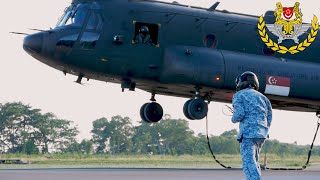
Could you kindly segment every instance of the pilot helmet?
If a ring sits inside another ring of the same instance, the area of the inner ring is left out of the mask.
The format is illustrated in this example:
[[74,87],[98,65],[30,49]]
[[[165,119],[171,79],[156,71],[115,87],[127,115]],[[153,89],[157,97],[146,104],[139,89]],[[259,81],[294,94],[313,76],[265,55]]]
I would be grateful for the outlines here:
[[260,89],[259,88],[259,82],[257,77],[256,74],[250,71],[247,71],[241,74],[241,75],[237,77],[235,82],[236,84],[236,91],[240,91],[240,90],[248,88],[252,88],[256,90]]
[[143,26],[140,28],[140,32],[143,36],[147,36],[149,33],[149,28],[147,26]]

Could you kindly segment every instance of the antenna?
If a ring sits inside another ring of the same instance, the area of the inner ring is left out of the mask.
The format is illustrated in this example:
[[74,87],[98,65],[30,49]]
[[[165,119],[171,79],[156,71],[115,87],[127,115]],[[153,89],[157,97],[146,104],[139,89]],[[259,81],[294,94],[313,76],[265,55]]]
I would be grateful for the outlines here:
[[214,4],[208,9],[206,10],[209,11],[215,11],[218,6],[220,3],[219,1]]

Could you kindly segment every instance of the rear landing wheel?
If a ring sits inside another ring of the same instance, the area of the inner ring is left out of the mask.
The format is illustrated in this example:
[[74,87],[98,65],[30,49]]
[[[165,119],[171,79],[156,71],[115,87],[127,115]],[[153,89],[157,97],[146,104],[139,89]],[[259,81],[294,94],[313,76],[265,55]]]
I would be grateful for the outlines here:
[[188,112],[188,107],[190,103],[192,100],[191,98],[190,100],[186,101],[186,102],[183,107],[183,112],[185,116],[186,117],[191,120],[196,120],[192,118],[191,117]]
[[161,120],[163,116],[163,110],[160,104],[159,104],[155,102],[150,102],[152,103],[147,103],[142,106],[140,110],[140,115],[142,120],[149,123],[155,123]]
[[186,117],[191,120],[198,120],[202,119],[206,117],[208,112],[208,104],[202,99],[191,99],[193,100],[188,100],[185,104],[183,110]]

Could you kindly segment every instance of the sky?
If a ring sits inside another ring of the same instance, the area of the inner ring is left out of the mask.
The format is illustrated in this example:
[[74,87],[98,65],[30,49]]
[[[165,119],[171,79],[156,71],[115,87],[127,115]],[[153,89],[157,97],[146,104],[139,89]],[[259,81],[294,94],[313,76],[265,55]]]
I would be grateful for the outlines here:
[[[56,70],[34,59],[23,50],[22,45],[24,36],[9,34],[12,31],[31,33],[30,28],[41,29],[48,29],[55,26],[64,9],[71,3],[71,0],[56,0],[52,1],[36,0],[30,0],[26,1],[4,1],[0,15],[2,24],[0,30],[1,47],[0,70],[0,103],[19,101],[30,105],[35,108],[39,108],[46,112],[52,112],[59,118],[70,120],[79,127],[80,133],[79,138],[91,138],[92,121],[102,117],[112,118],[110,117],[117,115],[127,116],[134,120],[133,124],[138,125],[136,120],[140,120],[139,111],[141,106],[150,100],[150,94],[139,90],[135,92],[128,92],[122,93],[119,84],[114,84],[98,81],[90,80],[86,86],[82,86],[75,83],[76,77],[71,75],[64,76],[62,72]],[[289,143],[297,143],[303,145],[311,143],[316,128],[317,120],[315,113],[296,112],[273,110],[273,122],[270,131],[270,138]],[[283,6],[293,6],[296,1],[279,1],[269,0],[265,1],[249,0],[221,0],[218,9],[228,11],[258,15],[263,15],[266,10],[275,10],[277,1],[282,2]],[[238,129],[238,124],[231,123],[230,117],[224,113],[226,104],[213,102],[209,106],[209,133],[215,135],[219,135],[225,131],[233,129]],[[183,106],[187,99],[181,98],[157,95],[156,98],[158,103],[162,105],[165,114],[170,114],[172,118],[178,118],[185,119],[182,110]],[[316,15],[320,17],[319,9],[320,5],[320,1],[300,0],[304,21],[311,22],[312,16]],[[179,3],[205,7],[210,7],[216,1],[202,0],[177,0]],[[205,133],[205,120],[198,121],[189,121],[190,127],[197,133]],[[316,141],[316,145],[320,145],[320,136]]]

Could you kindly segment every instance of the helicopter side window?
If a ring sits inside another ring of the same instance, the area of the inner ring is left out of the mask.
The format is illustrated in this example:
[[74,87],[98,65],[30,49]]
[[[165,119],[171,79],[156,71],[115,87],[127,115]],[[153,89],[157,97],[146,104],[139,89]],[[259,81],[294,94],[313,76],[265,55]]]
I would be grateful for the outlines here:
[[135,22],[135,33],[132,42],[135,44],[142,44],[154,46],[159,46],[158,41],[159,29],[159,25],[157,24],[152,24],[139,22]]
[[207,34],[209,35],[206,35],[203,41],[205,47],[210,48],[216,48],[218,42],[216,36],[212,34]]

